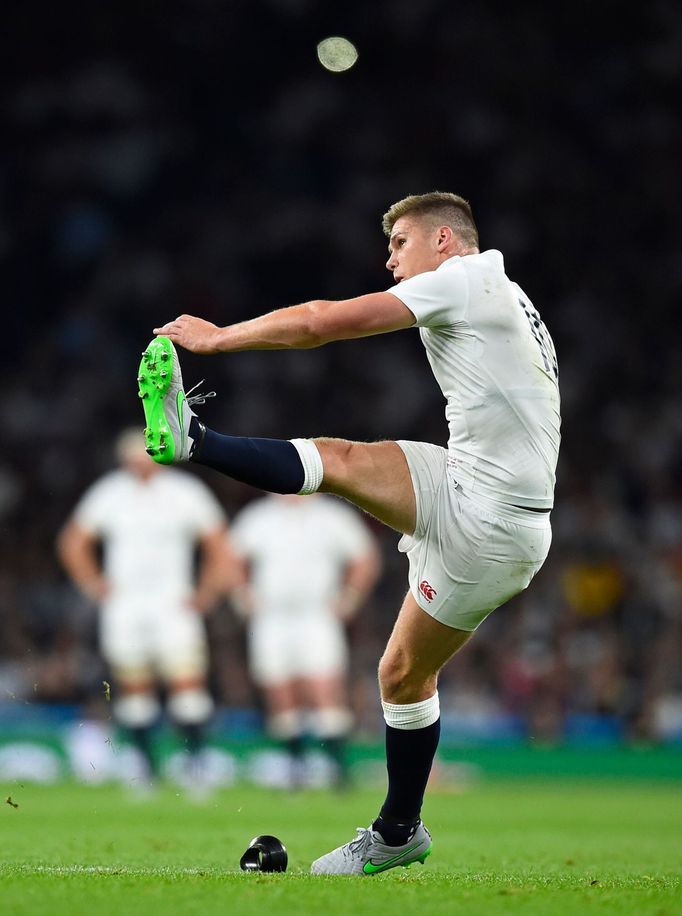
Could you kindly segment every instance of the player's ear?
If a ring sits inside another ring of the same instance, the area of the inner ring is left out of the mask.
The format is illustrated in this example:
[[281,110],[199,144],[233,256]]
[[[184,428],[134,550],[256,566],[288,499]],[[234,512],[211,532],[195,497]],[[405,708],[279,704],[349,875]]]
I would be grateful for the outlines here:
[[437,245],[440,251],[446,248],[452,241],[454,233],[452,229],[449,226],[445,225],[438,228]]

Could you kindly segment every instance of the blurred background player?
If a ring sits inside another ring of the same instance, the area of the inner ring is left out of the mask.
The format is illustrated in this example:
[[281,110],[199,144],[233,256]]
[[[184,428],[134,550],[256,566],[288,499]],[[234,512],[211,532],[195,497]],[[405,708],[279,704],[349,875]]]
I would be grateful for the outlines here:
[[290,755],[290,784],[299,785],[306,781],[303,752],[306,738],[312,738],[331,759],[334,784],[344,785],[348,778],[344,747],[352,722],[347,695],[348,646],[345,626],[366,600],[379,575],[381,564],[374,537],[355,510],[327,496],[308,497],[271,495],[249,504],[233,521],[232,536],[236,550],[244,556],[248,569],[248,584],[239,590],[237,604],[247,618],[250,673],[261,690],[270,734],[283,742]]
[[[202,774],[200,753],[214,703],[207,687],[208,656],[203,615],[210,609],[227,584],[233,585],[239,568],[230,549],[224,513],[210,489],[192,474],[158,467],[143,450],[138,429],[123,431],[116,444],[120,467],[104,475],[85,492],[58,538],[58,555],[75,585],[100,607],[99,633],[101,650],[112,675],[111,697],[115,721],[124,728],[145,759],[150,783],[159,771],[151,736],[161,714],[158,692],[160,680],[165,690],[167,712],[182,735],[189,756],[186,775],[190,785],[201,789]],[[195,557],[198,548],[199,558],[195,577]]]

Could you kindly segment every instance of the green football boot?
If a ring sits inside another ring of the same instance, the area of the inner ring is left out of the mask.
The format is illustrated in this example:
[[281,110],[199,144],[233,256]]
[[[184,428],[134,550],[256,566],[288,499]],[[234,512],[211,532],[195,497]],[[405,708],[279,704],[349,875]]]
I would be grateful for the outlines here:
[[382,836],[372,828],[357,828],[357,838],[314,861],[311,867],[312,874],[343,875],[373,875],[398,866],[406,867],[416,862],[423,863],[430,854],[432,846],[431,836],[421,820],[408,842],[400,846],[390,846],[385,843]]
[[146,420],[145,437],[146,452],[159,464],[168,464],[183,462],[189,459],[193,443],[190,433],[190,423],[195,414],[191,407],[215,396],[215,392],[190,396],[191,392],[185,393],[179,361],[175,347],[168,337],[160,336],[153,339],[142,354],[137,380],[139,387],[138,394],[142,401]]

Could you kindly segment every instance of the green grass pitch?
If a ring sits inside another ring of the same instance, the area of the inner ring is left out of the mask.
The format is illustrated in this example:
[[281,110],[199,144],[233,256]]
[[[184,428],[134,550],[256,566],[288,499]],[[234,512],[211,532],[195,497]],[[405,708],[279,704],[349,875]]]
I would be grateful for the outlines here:
[[[463,792],[430,793],[423,815],[434,836],[433,852],[427,863],[369,878],[312,877],[307,873],[312,858],[351,838],[355,826],[368,824],[381,798],[376,791],[282,793],[241,786],[225,790],[199,806],[167,787],[149,801],[134,801],[120,788],[5,784],[0,809],[1,864],[0,869],[0,911],[4,914],[97,914],[103,916],[194,914],[384,914],[388,913],[537,914],[682,914],[682,793],[680,783],[528,781],[483,782]],[[260,833],[275,833],[290,850],[287,874],[241,873],[238,859],[252,837]]]

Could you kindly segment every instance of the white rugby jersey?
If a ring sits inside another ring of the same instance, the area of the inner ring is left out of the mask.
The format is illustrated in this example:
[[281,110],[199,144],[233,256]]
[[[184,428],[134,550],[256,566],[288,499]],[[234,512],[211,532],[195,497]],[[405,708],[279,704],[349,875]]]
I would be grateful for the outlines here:
[[198,538],[209,533],[225,523],[223,511],[212,493],[200,480],[184,472],[163,468],[144,481],[123,469],[110,472],[93,484],[82,497],[74,512],[74,519],[81,527],[102,539],[104,546],[104,564],[105,574],[112,587],[111,600],[142,602],[175,601],[186,598],[192,589],[194,552]]
[[453,477],[466,491],[500,503],[531,508],[552,508],[560,435],[560,404],[557,361],[553,342],[535,307],[518,285],[506,277],[502,253],[492,249],[479,254],[450,258],[433,271],[414,276],[389,289],[414,313],[432,370],[447,402],[446,415],[449,427],[448,462]]
[[330,610],[339,590],[346,564],[367,554],[374,544],[373,537],[356,511],[335,498],[320,495],[284,498],[271,495],[252,502],[235,517],[231,529],[231,540],[236,549],[251,562],[250,584],[255,600],[257,613],[276,615],[298,616],[323,613]]

